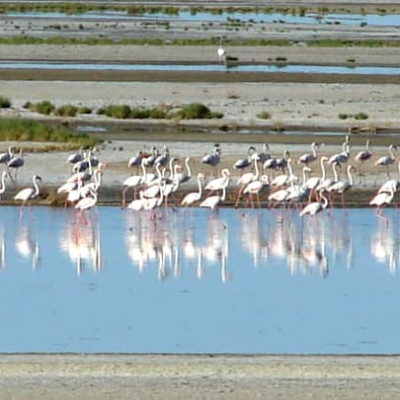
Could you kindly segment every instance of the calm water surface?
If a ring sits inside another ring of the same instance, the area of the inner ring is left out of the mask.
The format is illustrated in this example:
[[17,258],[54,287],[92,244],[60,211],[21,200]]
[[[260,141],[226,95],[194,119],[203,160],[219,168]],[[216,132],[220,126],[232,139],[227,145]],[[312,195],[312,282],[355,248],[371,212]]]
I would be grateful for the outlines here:
[[102,71],[106,70],[125,71],[194,71],[217,72],[226,73],[227,71],[238,72],[257,72],[262,73],[282,72],[286,73],[333,74],[390,75],[396,75],[400,74],[400,67],[377,67],[355,66],[332,66],[310,65],[263,65],[259,64],[241,65],[227,67],[223,65],[213,64],[204,65],[200,64],[196,65],[184,64],[135,64],[85,63],[31,62],[9,61],[7,62],[0,62],[0,69],[35,69],[58,70],[62,69],[79,70],[95,70]]
[[336,353],[400,353],[400,277],[397,270],[399,260],[400,214],[397,210],[385,210],[385,218],[378,218],[372,209],[337,210],[313,219],[300,220],[296,212],[221,209],[217,212],[201,209],[192,209],[162,212],[162,218],[153,223],[147,215],[111,207],[102,207],[92,211],[88,224],[79,221],[73,211],[41,207],[25,210],[21,218],[17,207],[0,207],[0,352],[76,352],[245,353]]
[[302,16],[282,13],[248,12],[226,12],[218,13],[198,12],[193,14],[189,11],[181,11],[175,15],[169,15],[164,13],[140,14],[129,14],[125,12],[88,12],[76,14],[69,14],[58,12],[6,12],[5,15],[11,17],[47,18],[52,19],[68,18],[116,20],[133,20],[150,19],[159,20],[194,22],[228,22],[232,20],[244,22],[270,23],[309,24],[340,24],[354,26],[362,24],[381,26],[400,26],[400,19],[398,14],[359,14],[347,13],[343,14],[331,13],[321,14],[307,13]]

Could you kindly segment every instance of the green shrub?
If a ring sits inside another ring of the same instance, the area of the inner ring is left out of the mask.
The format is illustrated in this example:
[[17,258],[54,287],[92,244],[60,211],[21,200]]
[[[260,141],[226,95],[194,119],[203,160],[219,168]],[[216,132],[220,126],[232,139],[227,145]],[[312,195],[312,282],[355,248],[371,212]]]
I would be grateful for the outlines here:
[[344,120],[348,118],[348,114],[342,113],[341,112],[338,116],[340,120],[341,119]]
[[92,109],[90,107],[86,106],[80,106],[77,111],[78,114],[90,114],[92,113]]
[[369,117],[366,113],[362,112],[360,112],[354,115],[354,119],[359,120],[365,120],[369,118]]
[[35,104],[32,104],[31,107],[32,110],[45,115],[49,115],[55,110],[55,106],[49,101],[45,100]]
[[110,105],[104,108],[104,114],[109,117],[113,118],[122,119],[127,119],[131,117],[131,108],[127,105]]
[[130,117],[134,119],[148,119],[149,117],[149,110],[145,109],[137,108],[131,110],[131,114]]
[[258,114],[257,113],[257,118],[262,119],[269,119],[271,118],[271,114],[267,111],[264,111],[262,112]]
[[4,96],[0,96],[0,108],[10,108],[11,106],[11,100],[8,98]]
[[157,108],[149,110],[149,118],[156,119],[165,119],[167,116],[165,111],[159,108]]
[[72,105],[63,105],[56,110],[56,115],[61,116],[69,117],[73,117],[76,116],[78,109],[76,106]]
[[223,115],[220,113],[212,113],[208,107],[202,104],[198,103],[193,103],[184,107],[180,110],[173,114],[174,117],[178,117],[182,119],[200,119],[221,118]]

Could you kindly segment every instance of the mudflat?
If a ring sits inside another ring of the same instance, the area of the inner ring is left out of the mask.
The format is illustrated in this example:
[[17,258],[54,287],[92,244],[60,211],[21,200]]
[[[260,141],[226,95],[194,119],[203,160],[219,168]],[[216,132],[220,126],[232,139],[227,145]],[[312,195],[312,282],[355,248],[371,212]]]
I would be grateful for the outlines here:
[[398,398],[400,391],[400,357],[364,356],[296,356],[186,355],[40,355],[19,354],[21,355],[2,355],[0,362],[0,392],[4,400],[11,399],[15,400],[36,398],[40,400],[81,398],[103,400],[136,398],[145,399],[175,399],[179,398],[202,399],[275,399],[279,398],[302,399],[309,398],[340,399],[391,399]]

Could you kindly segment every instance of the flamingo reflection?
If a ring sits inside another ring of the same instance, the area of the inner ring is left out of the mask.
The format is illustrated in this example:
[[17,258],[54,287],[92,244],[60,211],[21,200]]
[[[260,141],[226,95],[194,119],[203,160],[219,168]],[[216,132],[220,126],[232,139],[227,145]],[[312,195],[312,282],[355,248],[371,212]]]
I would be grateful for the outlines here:
[[180,277],[179,254],[179,250],[177,246],[179,242],[175,231],[178,224],[173,222],[173,217],[166,214],[158,221],[156,225],[141,213],[127,213],[126,218],[126,222],[128,226],[127,233],[125,240],[128,255],[133,265],[138,268],[139,272],[143,273],[146,268],[151,264],[157,265],[157,275],[159,280],[165,280],[172,274],[176,277]]
[[396,223],[394,222],[392,218],[382,217],[377,220],[378,225],[374,235],[372,236],[370,245],[371,253],[378,263],[387,264],[390,272],[395,273],[397,266],[399,255],[399,234]]
[[40,264],[40,249],[38,240],[36,240],[32,234],[31,229],[24,225],[21,225],[15,239],[15,246],[16,250],[24,259],[32,261],[32,268],[37,269]]
[[103,268],[102,261],[101,245],[99,227],[97,223],[88,222],[86,225],[77,223],[74,221],[69,224],[65,232],[61,235],[60,242],[60,248],[67,253],[72,263],[75,263],[77,273],[79,277],[86,268],[91,268],[94,272],[98,272]]

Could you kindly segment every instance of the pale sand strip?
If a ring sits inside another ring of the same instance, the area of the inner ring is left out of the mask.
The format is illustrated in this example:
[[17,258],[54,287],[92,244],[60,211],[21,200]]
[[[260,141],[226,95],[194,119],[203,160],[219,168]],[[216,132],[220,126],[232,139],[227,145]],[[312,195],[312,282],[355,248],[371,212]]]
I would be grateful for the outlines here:
[[302,399],[314,398],[325,399],[378,399],[391,399],[400,397],[400,358],[396,356],[255,356],[161,355],[2,355],[0,362],[0,397],[5,400],[36,399],[95,399],[99,400],[140,398],[145,399],[273,399],[279,398]]

